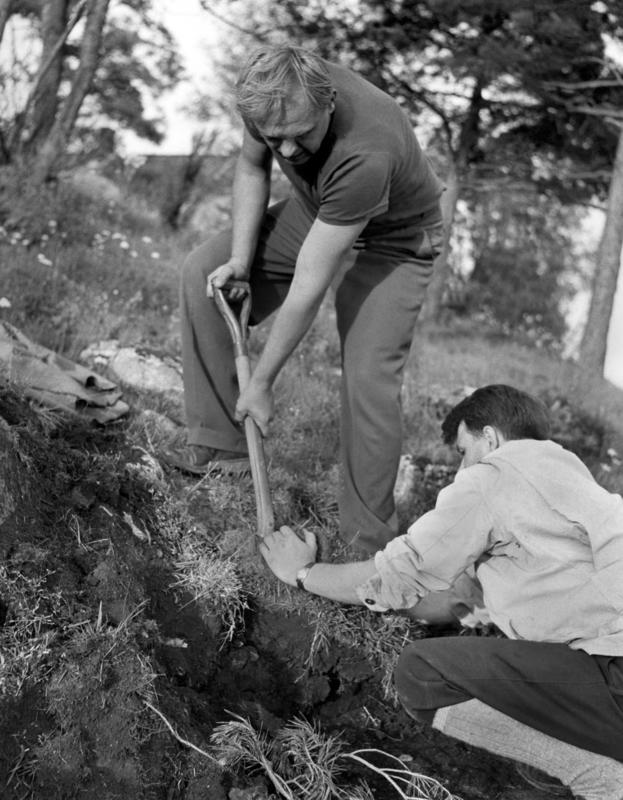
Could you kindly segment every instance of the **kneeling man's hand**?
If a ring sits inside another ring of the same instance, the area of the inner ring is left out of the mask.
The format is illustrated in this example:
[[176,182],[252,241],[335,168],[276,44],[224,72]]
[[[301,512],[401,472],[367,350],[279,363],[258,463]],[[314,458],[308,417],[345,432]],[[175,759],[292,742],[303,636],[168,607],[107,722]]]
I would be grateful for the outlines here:
[[296,573],[305,565],[316,560],[317,548],[316,538],[313,532],[303,529],[304,541],[288,526],[282,526],[279,530],[265,536],[259,546],[259,550],[269,567],[278,579],[292,586],[296,586]]

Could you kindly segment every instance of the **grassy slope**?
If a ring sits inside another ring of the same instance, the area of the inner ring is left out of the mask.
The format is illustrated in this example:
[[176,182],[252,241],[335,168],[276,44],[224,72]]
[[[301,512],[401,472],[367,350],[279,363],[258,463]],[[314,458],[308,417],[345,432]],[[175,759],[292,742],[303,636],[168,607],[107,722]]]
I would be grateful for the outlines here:
[[604,379],[594,383],[585,379],[580,368],[572,361],[562,359],[557,355],[473,328],[459,321],[455,327],[430,333],[419,343],[415,341],[406,384],[407,398],[409,390],[419,392],[439,386],[450,392],[464,386],[476,387],[490,383],[508,383],[540,396],[561,395],[572,405],[599,420],[611,430],[617,440],[623,435],[623,391]]

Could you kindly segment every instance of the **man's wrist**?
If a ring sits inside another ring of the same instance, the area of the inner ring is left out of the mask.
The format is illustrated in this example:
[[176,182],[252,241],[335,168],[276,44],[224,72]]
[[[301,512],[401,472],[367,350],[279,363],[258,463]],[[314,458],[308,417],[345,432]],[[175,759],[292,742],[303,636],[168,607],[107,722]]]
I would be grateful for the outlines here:
[[305,582],[312,568],[317,563],[314,561],[309,562],[298,570],[297,571],[295,577],[295,583],[298,588],[302,590],[306,590]]
[[248,260],[239,258],[232,256],[229,262],[236,280],[245,280],[249,277],[250,271],[250,266]]
[[268,392],[272,390],[273,381],[268,378],[269,377],[263,375],[261,371],[261,365],[258,365],[252,375],[251,379],[253,384],[256,389],[261,391]]

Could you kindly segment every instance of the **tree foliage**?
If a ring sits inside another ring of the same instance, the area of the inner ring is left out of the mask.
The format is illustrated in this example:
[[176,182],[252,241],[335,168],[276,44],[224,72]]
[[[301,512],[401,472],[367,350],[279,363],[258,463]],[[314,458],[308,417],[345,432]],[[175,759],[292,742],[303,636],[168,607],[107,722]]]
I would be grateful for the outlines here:
[[[39,154],[44,149],[50,150],[52,131],[62,129],[65,147],[70,136],[88,129],[92,141],[94,130],[121,127],[133,130],[140,136],[158,142],[163,137],[158,118],[149,118],[147,98],[154,99],[177,81],[181,73],[180,60],[170,33],[155,17],[152,0],[126,0],[104,8],[98,0],[50,0],[44,3],[34,3],[27,0],[14,0],[6,6],[8,17],[13,14],[30,19],[40,45],[40,57],[36,69],[31,69],[30,89],[26,103],[18,113],[1,121],[6,159]],[[99,31],[93,28],[98,19]]]
[[571,232],[578,227],[581,213],[578,208],[563,205],[555,198],[542,195],[530,183],[485,195],[480,193],[472,198],[468,223],[474,266],[467,289],[467,308],[471,313],[486,310],[499,328],[527,333],[541,342],[560,344],[565,332],[565,306],[576,289],[568,278],[574,271],[576,255]]
[[32,178],[35,184],[40,184],[47,179],[66,149],[75,125],[78,114],[91,85],[98,61],[103,28],[108,10],[110,0],[93,0],[85,4],[86,12],[84,31],[81,41],[78,62],[68,95],[61,104],[50,126],[49,132],[37,151]]

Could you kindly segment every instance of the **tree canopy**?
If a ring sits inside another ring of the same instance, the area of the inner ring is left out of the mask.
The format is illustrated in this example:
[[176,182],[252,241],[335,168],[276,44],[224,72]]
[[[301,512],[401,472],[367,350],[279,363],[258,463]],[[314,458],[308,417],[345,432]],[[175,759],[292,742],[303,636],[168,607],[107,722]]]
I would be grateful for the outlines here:
[[[181,61],[171,34],[156,18],[151,0],[123,0],[112,7],[90,0],[52,0],[39,4],[32,0],[0,1],[0,37],[11,15],[16,15],[32,21],[31,35],[39,41],[39,62],[27,66],[30,84],[26,102],[13,116],[0,121],[6,161],[28,152],[37,152],[49,139],[52,129],[59,124],[65,108],[65,134],[88,132],[87,140],[98,140],[97,130],[125,128],[133,130],[141,137],[157,142],[163,137],[162,122],[149,108],[164,90],[171,87],[181,76]],[[67,113],[72,95],[77,108],[70,125]],[[87,56],[88,46],[95,50]]]

